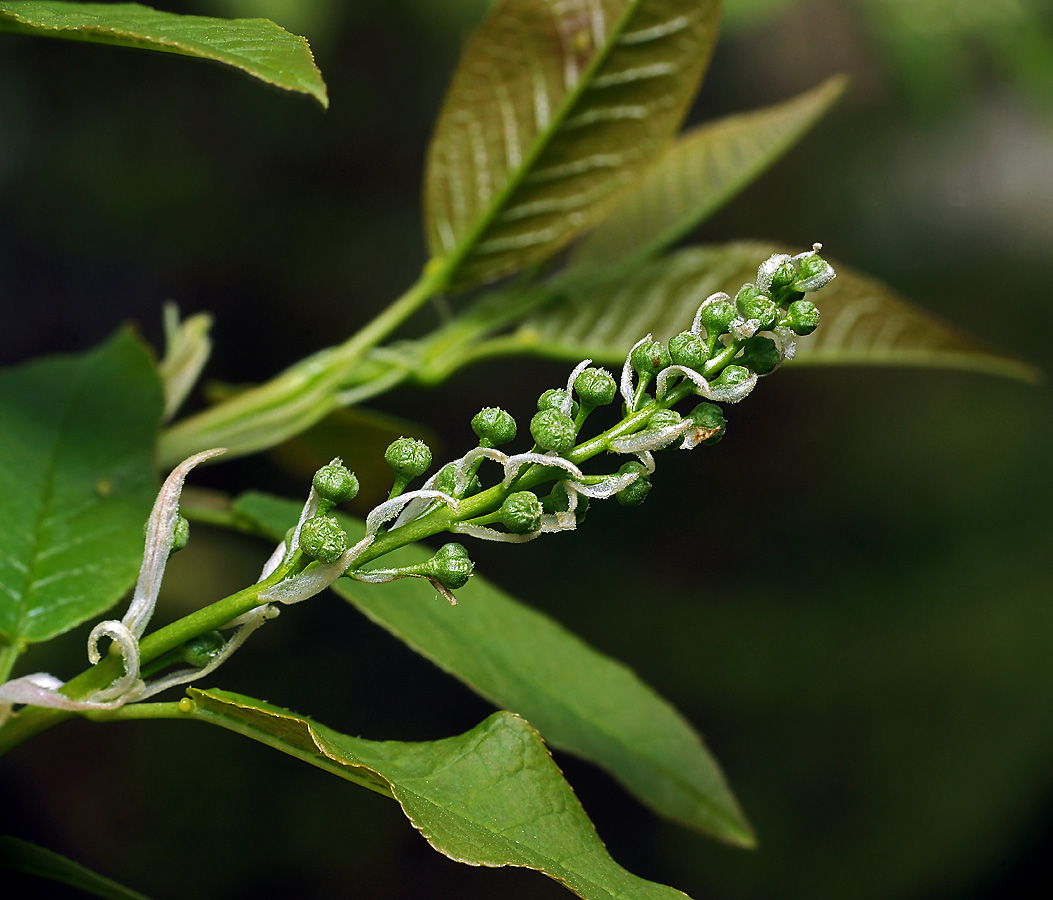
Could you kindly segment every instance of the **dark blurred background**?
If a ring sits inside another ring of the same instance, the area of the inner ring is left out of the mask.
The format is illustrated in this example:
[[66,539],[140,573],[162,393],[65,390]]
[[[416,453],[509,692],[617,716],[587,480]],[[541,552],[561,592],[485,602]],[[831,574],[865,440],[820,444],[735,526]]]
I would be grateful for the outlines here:
[[[599,771],[556,754],[615,857],[633,871],[705,899],[974,900],[1034,895],[1050,885],[1053,767],[1053,470],[1051,389],[977,375],[914,370],[786,370],[729,413],[729,434],[717,448],[662,458],[653,493],[640,511],[597,504],[582,531],[521,547],[475,546],[478,569],[635,669],[704,732],[761,837],[757,852],[732,851],[655,818]],[[207,14],[269,17],[309,38],[330,89],[330,111],[216,66],[171,56],[0,36],[0,365],[92,346],[129,318],[157,345],[163,300],[216,314],[211,379],[261,381],[309,352],[344,338],[414,280],[424,257],[418,197],[425,144],[463,36],[481,16],[487,0],[187,0],[164,8]],[[942,316],[1053,372],[1053,6],[1044,0],[726,0],[724,31],[692,122],[785,99],[841,70],[854,79],[848,96],[784,161],[702,228],[700,240],[775,239],[804,247],[820,239],[833,259],[873,274]],[[536,873],[461,867],[433,853],[390,802],[228,733],[165,722],[62,726],[9,755],[0,778],[16,831],[157,897],[557,898],[568,894]],[[214,684],[269,699],[366,738],[431,739],[471,728],[490,708],[330,595],[288,610],[214,678]],[[523,416],[539,391],[565,379],[566,366],[509,360],[464,371],[435,392],[401,389],[376,401],[375,408],[422,422],[437,438],[437,456],[463,453],[473,412],[496,402]],[[171,568],[163,614],[169,618],[255,579],[265,548],[204,528]],[[199,483],[300,495],[304,480],[261,458],[202,472]],[[62,674],[84,650],[80,631],[28,656],[26,666]],[[51,892],[27,879],[20,897]]]

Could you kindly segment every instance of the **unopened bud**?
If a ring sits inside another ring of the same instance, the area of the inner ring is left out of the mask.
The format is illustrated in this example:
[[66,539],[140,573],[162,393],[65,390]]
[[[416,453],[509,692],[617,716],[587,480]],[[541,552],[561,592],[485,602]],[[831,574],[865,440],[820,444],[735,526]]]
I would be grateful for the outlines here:
[[628,507],[635,507],[643,503],[651,488],[651,484],[647,470],[641,463],[634,460],[626,463],[619,469],[617,475],[623,475],[633,472],[637,472],[637,478],[630,484],[615,495],[619,504]]
[[524,534],[540,529],[543,510],[541,502],[533,492],[527,491],[518,491],[507,496],[499,509],[499,521],[513,534]]
[[308,520],[301,526],[299,541],[300,548],[305,555],[322,563],[331,563],[338,559],[347,548],[347,535],[341,527],[335,517],[319,515]]
[[630,358],[631,366],[638,374],[649,377],[657,375],[661,370],[672,364],[669,352],[660,341],[652,340],[639,344],[632,352]]
[[561,452],[574,446],[576,438],[576,433],[574,421],[561,413],[558,409],[549,408],[540,410],[531,420],[530,431],[533,438],[538,447],[544,450],[550,450]]
[[356,476],[346,467],[338,462],[334,462],[320,468],[313,477],[312,484],[320,499],[325,501],[329,508],[352,499],[359,493],[359,482]]
[[591,367],[583,370],[574,381],[574,389],[585,406],[593,408],[606,405],[612,402],[617,392],[617,384],[611,373],[604,369]]
[[496,407],[489,407],[483,409],[471,419],[471,427],[479,439],[480,446],[490,448],[496,447],[510,442],[515,438],[517,431],[515,420],[508,412]]
[[694,370],[701,370],[707,361],[706,348],[698,336],[690,332],[683,332],[670,339],[668,346],[670,358],[673,364]]

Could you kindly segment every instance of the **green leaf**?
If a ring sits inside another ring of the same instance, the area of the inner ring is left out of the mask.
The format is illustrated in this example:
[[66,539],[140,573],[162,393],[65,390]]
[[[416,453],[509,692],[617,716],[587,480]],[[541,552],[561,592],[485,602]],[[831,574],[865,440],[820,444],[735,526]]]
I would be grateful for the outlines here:
[[[696,309],[711,293],[722,290],[733,294],[744,283],[756,281],[757,266],[771,254],[797,251],[766,243],[738,242],[725,245],[689,248],[662,258],[621,280],[584,285],[565,291],[558,300],[524,322],[512,338],[500,339],[501,351],[531,353],[577,361],[586,357],[619,366],[632,345],[649,331],[662,341],[689,327]],[[965,335],[937,317],[917,307],[885,285],[834,262],[837,278],[814,296],[822,317],[820,327],[811,335],[799,339],[793,366],[824,365],[910,366],[976,371],[1034,382],[1042,377],[1035,367]],[[476,350],[476,356],[485,355],[485,343]]]
[[495,867],[510,865],[539,870],[588,900],[660,900],[686,897],[680,891],[635,877],[612,860],[582,807],[549,754],[538,733],[525,720],[509,712],[497,712],[463,735],[430,742],[369,741],[345,735],[278,707],[232,693],[190,689],[197,717],[244,734],[342,775],[371,779],[391,793],[412,823],[435,849],[458,862]]
[[831,106],[844,89],[847,80],[837,76],[791,100],[767,108],[718,120],[685,133],[650,165],[641,179],[619,198],[618,203],[591,234],[574,250],[574,265],[637,267],[680,240],[751,182],[791,148]]
[[[623,665],[597,652],[556,622],[508,596],[479,576],[474,576],[466,587],[458,591],[459,605],[451,608],[426,583],[414,578],[368,586],[343,578],[333,588],[367,616],[485,697],[528,718],[550,744],[591,760],[605,769],[641,800],[663,815],[730,843],[752,847],[754,838],[715,761],[691,726],[664,700]],[[260,494],[246,494],[236,502],[236,513],[268,529],[278,540],[300,512],[295,504]],[[420,547],[408,547],[384,557],[384,566],[416,565],[431,555]],[[361,523],[348,518],[343,525],[350,535],[363,532]]]
[[326,88],[306,40],[290,33],[267,19],[224,19],[176,14],[157,10],[135,3],[77,3],[54,0],[0,0],[0,31],[46,36],[160,51],[213,60],[240,69],[254,77],[283,89],[310,95],[324,107],[328,106]]
[[9,836],[0,836],[0,869],[7,869],[37,876],[76,888],[87,893],[110,900],[148,900],[144,895],[120,885],[59,854],[23,840]]
[[595,221],[617,190],[627,186],[678,127],[694,95],[713,46],[720,4],[717,0],[592,0],[588,3],[557,0],[498,0],[480,29],[468,41],[446,97],[429,150],[425,186],[426,228],[431,255],[447,269],[450,288],[462,289],[547,259]]
[[162,391],[149,353],[132,335],[123,332],[88,354],[35,361],[0,373],[0,579],[0,636],[10,641],[44,642],[115,604],[135,579],[143,549],[143,527],[157,489],[153,452],[162,409]]

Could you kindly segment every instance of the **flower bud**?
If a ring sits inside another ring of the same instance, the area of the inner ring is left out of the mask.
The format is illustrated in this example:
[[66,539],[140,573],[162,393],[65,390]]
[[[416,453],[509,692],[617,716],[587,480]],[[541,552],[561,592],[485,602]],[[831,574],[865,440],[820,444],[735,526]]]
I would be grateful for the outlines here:
[[726,431],[726,422],[721,408],[711,403],[701,403],[694,408],[688,416],[696,427],[708,431],[717,429],[716,433],[698,443],[713,445],[720,441]]
[[331,516],[319,515],[305,521],[300,531],[299,546],[305,555],[322,563],[331,563],[340,557],[347,548],[347,535],[340,526],[336,518]]
[[695,370],[701,370],[707,361],[707,355],[705,346],[698,336],[690,332],[683,332],[670,339],[668,346],[670,358],[673,364]]
[[755,336],[746,341],[743,354],[737,361],[759,375],[767,375],[776,369],[783,359],[774,341],[767,337],[761,336]]
[[[566,391],[562,388],[552,388],[544,392],[539,398],[537,406],[539,412],[548,409],[552,409],[560,411],[567,396]],[[572,401],[571,408],[571,417],[576,416],[579,410],[579,406],[576,401]]]
[[632,483],[615,495],[619,504],[626,507],[635,507],[643,503],[651,488],[651,484],[646,467],[636,460],[625,463],[618,471],[617,475],[622,475],[637,471],[638,476]]
[[772,273],[771,278],[771,288],[774,290],[789,285],[795,281],[798,275],[797,268],[791,259],[786,259],[777,266]]
[[813,302],[807,300],[797,300],[788,306],[785,324],[795,333],[802,336],[810,334],[818,327],[820,318],[819,311]]
[[356,476],[346,467],[339,463],[332,463],[320,468],[313,477],[312,484],[320,499],[326,502],[330,509],[336,505],[353,499],[359,493],[359,482]]
[[660,341],[652,340],[639,344],[632,352],[630,358],[630,364],[637,373],[643,376],[654,376],[672,363],[669,352]]
[[489,407],[483,409],[471,419],[471,427],[479,439],[480,446],[489,448],[493,448],[510,442],[515,438],[517,431],[515,420],[508,412],[496,407]]
[[561,413],[558,409],[546,408],[538,412],[530,422],[530,432],[537,446],[543,450],[553,450],[557,452],[561,452],[574,446],[576,438],[575,422]]
[[713,384],[717,385],[730,387],[739,384],[748,380],[751,375],[750,371],[743,366],[732,364],[725,367]]
[[725,295],[720,299],[715,299],[702,305],[698,313],[698,322],[705,328],[707,336],[712,339],[728,331],[731,322],[739,316],[735,304]]
[[184,516],[179,515],[176,520],[173,533],[173,541],[169,554],[175,553],[185,548],[188,543],[190,530],[189,522]]
[[499,510],[499,521],[513,534],[524,534],[540,529],[543,510],[541,502],[533,492],[527,491],[520,491],[507,495]]
[[226,643],[219,631],[209,631],[185,642],[179,649],[179,657],[181,661],[196,668],[204,668],[221,652]]
[[736,307],[745,320],[759,320],[759,330],[766,330],[772,327],[777,321],[779,317],[779,310],[777,305],[766,295],[757,290],[755,286],[747,284],[739,292],[736,298]]
[[683,418],[675,410],[669,409],[661,409],[653,413],[647,423],[647,429],[656,429],[679,425]]
[[612,374],[605,369],[589,367],[583,370],[574,381],[574,388],[584,406],[593,408],[611,403],[617,392],[617,384]]
[[[566,489],[558,481],[546,496],[541,500],[543,511],[548,515],[569,511],[569,498]],[[589,505],[589,497],[579,493],[574,512],[577,525],[583,524]]]
[[424,442],[416,439],[401,437],[389,446],[385,453],[385,459],[392,468],[398,478],[408,480],[424,473],[430,467],[432,460],[431,451]]
[[456,467],[454,463],[447,463],[439,472],[432,487],[451,496],[460,497],[466,497],[479,492],[483,487],[477,474],[473,474],[464,489],[458,493],[456,482]]
[[818,290],[830,282],[835,276],[833,268],[828,262],[813,252],[805,255],[798,260],[798,275],[791,285],[794,290],[802,292],[812,292]]
[[455,590],[464,586],[472,573],[474,566],[464,546],[458,543],[452,542],[444,545],[431,558],[421,565],[421,572],[426,575],[438,581],[448,590]]

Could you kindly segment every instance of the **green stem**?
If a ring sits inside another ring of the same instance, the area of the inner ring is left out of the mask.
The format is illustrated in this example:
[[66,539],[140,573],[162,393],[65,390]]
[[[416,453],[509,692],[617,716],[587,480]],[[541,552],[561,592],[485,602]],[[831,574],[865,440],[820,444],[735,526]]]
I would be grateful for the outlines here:
[[0,683],[6,682],[9,678],[12,670],[17,660],[22,652],[22,648],[16,643],[9,643],[5,642],[0,645]]
[[290,367],[269,382],[242,392],[205,411],[175,424],[162,433],[159,448],[159,464],[166,469],[202,448],[226,446],[230,458],[262,450],[303,431],[341,405],[340,391],[349,371],[361,361],[364,354],[392,332],[427,301],[445,288],[449,275],[449,265],[428,264],[415,284],[360,331],[342,344],[317,353]]
[[83,715],[93,721],[104,722],[125,720],[186,718],[186,706],[179,701],[173,702],[133,703],[122,706],[114,710],[89,712]]
[[[263,604],[259,595],[291,574],[307,560],[299,558],[281,567],[268,578],[201,609],[144,637],[140,644],[140,665],[145,666],[163,654],[204,633],[218,628]],[[39,707],[27,707],[0,728],[0,756],[27,739],[77,714],[73,711]],[[109,685],[124,673],[121,658],[107,655],[99,663],[67,682],[61,692],[73,699],[81,699]]]

